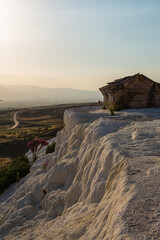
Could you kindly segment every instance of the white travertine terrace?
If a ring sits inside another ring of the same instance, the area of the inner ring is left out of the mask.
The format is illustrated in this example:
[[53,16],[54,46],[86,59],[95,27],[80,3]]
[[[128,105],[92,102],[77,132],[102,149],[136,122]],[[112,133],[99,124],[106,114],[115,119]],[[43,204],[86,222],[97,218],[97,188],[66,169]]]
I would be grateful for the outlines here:
[[[143,239],[160,239],[160,187],[159,187],[160,175],[160,109],[143,109],[127,110],[115,113],[115,116],[111,116],[106,110],[102,110],[98,107],[85,107],[66,110],[64,116],[65,126],[63,130],[57,134],[56,141],[56,149],[54,153],[45,155],[45,148],[42,149],[37,160],[32,166],[29,174],[18,183],[14,184],[0,196],[0,229],[1,239],[42,240],[46,239],[63,240],[111,240],[132,239],[136,240]],[[43,164],[49,159],[49,165],[43,170]],[[31,158],[30,151],[26,154]]]

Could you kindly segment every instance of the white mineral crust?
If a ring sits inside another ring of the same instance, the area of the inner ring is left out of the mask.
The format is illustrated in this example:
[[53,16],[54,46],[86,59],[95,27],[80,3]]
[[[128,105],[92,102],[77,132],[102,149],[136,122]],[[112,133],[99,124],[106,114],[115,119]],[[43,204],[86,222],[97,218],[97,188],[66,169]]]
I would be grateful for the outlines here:
[[[54,153],[45,154],[45,148],[42,149],[37,160],[32,166],[28,175],[17,183],[9,187],[0,197],[0,239],[11,240],[17,239],[26,240],[42,240],[46,239],[61,240],[116,240],[129,239],[135,240],[160,239],[160,128],[160,109],[139,109],[116,112],[114,116],[110,116],[109,112],[98,107],[87,107],[66,110],[64,116],[65,125],[64,129],[57,134],[56,141],[56,148]],[[45,168],[42,166],[49,160],[49,165]],[[31,160],[31,152],[26,153]]]

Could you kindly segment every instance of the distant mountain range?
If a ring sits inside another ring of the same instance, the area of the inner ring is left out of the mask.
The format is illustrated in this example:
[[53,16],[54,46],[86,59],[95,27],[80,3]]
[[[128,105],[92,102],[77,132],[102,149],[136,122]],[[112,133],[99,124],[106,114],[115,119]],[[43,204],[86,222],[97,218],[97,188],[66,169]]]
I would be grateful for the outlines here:
[[11,107],[15,105],[21,106],[21,105],[25,106],[29,105],[52,104],[71,103],[76,102],[74,103],[81,102],[97,102],[98,100],[102,100],[102,96],[100,92],[98,91],[81,90],[77,89],[63,88],[44,88],[36,86],[28,85],[2,85],[1,83],[0,88],[0,97],[3,101],[3,104],[1,101],[1,105],[0,107],[4,106],[6,107],[11,106]]

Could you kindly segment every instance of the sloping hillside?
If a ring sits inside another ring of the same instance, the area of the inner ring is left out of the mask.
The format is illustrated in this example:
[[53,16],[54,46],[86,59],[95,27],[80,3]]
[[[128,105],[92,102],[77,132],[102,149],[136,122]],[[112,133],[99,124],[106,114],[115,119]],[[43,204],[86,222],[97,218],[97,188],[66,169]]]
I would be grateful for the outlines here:
[[[57,134],[55,153],[45,155],[45,147],[41,152],[36,162],[32,165],[30,174],[13,186],[0,196],[0,209],[1,213],[0,218],[0,232],[3,240],[17,239],[26,240],[32,239],[37,240],[43,239],[65,240],[117,240],[128,239],[137,240],[160,239],[160,143],[159,139],[160,131],[160,109],[146,109],[122,111],[111,117],[107,111],[102,110],[97,107],[89,107],[78,109],[71,109],[66,111],[64,116],[65,128]],[[49,161],[49,165],[43,169],[43,164]],[[31,153],[27,154],[31,159]]]

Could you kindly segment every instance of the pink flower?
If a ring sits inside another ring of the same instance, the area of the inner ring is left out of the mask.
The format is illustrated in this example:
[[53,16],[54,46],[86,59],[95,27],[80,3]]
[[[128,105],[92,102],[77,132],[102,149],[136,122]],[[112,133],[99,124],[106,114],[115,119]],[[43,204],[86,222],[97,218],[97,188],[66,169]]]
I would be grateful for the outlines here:
[[48,160],[43,164],[43,168],[45,171],[45,166],[46,168],[49,164],[49,160]]
[[49,161],[46,161],[45,166],[48,166],[49,165]]
[[33,154],[36,154],[36,152],[39,146],[40,146],[39,150],[44,146],[48,145],[49,143],[45,140],[36,138],[32,141],[28,142],[27,146],[29,147],[27,148],[30,148]]

